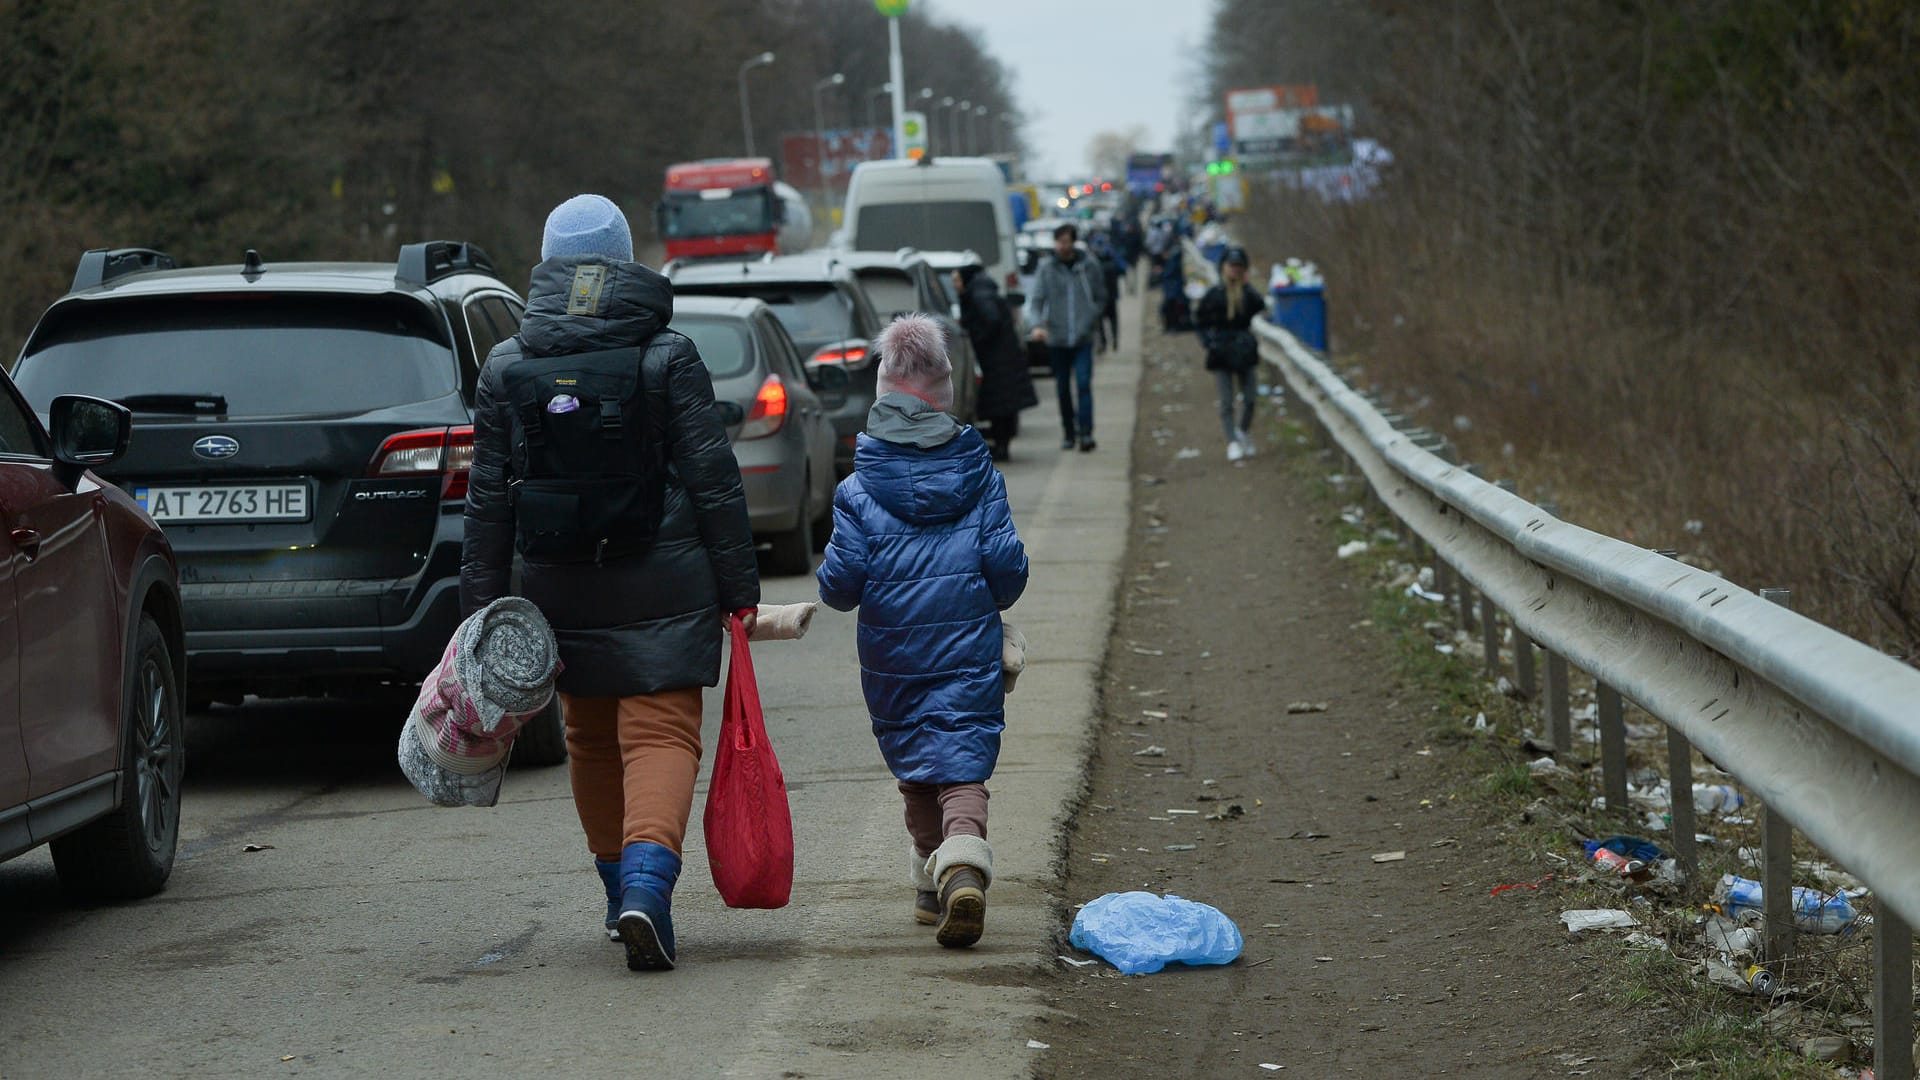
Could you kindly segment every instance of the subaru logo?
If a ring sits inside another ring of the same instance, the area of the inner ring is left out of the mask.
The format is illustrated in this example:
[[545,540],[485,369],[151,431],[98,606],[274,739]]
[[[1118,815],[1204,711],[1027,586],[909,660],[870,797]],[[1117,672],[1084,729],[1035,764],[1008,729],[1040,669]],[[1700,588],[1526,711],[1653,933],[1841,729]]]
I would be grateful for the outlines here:
[[192,450],[196,456],[211,460],[224,460],[239,453],[240,445],[234,438],[223,435],[208,435],[193,443]]

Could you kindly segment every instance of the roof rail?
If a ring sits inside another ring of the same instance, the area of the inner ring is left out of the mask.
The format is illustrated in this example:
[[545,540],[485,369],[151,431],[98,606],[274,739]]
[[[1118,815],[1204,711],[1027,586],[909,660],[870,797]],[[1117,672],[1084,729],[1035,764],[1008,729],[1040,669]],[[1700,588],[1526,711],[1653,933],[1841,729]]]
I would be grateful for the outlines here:
[[495,267],[485,252],[475,244],[453,241],[426,241],[402,246],[397,260],[395,278],[397,284],[427,285],[458,273],[469,272],[498,277]]
[[919,253],[917,248],[910,245],[899,247],[895,253],[895,257],[904,260]]
[[144,248],[124,248],[120,249],[90,249],[82,254],[69,292],[76,292],[98,286],[125,275],[148,271],[176,269],[179,263],[170,255],[156,250]]

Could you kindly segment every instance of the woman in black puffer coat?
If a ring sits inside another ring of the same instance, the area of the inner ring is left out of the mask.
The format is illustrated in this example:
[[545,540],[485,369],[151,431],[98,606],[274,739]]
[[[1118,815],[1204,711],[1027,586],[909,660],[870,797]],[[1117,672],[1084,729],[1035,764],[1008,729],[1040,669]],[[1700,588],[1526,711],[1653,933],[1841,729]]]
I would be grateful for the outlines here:
[[1020,411],[1039,404],[1026,353],[1015,324],[1014,314],[990,276],[977,264],[955,273],[961,308],[961,322],[973,347],[982,377],[975,410],[979,419],[990,424],[990,448],[993,460],[1005,462],[1010,457],[1010,443],[1018,432]]
[[[520,592],[539,607],[553,628],[565,669],[559,678],[576,808],[607,892],[607,933],[625,942],[631,968],[672,968],[675,956],[669,906],[699,763],[702,690],[719,679],[723,620],[729,612],[750,617],[760,598],[755,554],[739,472],[714,402],[710,377],[691,340],[669,329],[673,294],[667,279],[634,261],[626,220],[609,200],[585,194],[563,204],[551,214],[519,334],[495,347],[480,377],[475,404],[474,457],[466,509],[462,578],[462,607],[471,612],[509,591],[515,549],[530,523],[517,520],[516,500],[532,507],[526,416],[509,405],[515,365],[630,349],[649,396],[650,439],[666,477],[657,529],[651,545],[635,553],[573,562],[524,557]],[[588,407],[586,397],[550,393],[543,411],[560,415]]]

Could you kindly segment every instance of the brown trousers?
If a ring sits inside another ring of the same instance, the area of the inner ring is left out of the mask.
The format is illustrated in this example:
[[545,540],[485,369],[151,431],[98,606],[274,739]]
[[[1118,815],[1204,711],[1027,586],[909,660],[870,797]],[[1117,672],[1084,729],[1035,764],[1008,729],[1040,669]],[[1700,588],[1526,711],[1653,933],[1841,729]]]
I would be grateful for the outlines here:
[[988,792],[983,783],[937,784],[899,781],[897,786],[904,798],[906,826],[917,854],[924,857],[933,853],[947,836],[968,835],[986,839]]
[[591,851],[598,860],[617,861],[625,844],[643,842],[659,843],[679,855],[688,823],[701,754],[702,688],[690,688],[626,697],[576,697],[562,694],[571,780],[577,811]]

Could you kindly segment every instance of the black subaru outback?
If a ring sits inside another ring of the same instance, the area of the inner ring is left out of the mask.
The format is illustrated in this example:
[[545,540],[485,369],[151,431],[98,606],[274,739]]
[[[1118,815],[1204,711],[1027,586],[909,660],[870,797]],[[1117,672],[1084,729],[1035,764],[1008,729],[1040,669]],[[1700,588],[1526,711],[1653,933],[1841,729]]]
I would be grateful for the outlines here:
[[[181,269],[164,253],[141,249],[87,251],[69,293],[52,305],[29,336],[13,374],[22,392],[41,411],[60,394],[86,393],[119,401],[136,414],[130,451],[103,475],[131,493],[165,529],[179,558],[191,700],[237,702],[244,696],[346,695],[420,680],[437,663],[459,620],[458,582],[474,391],[480,366],[494,344],[517,331],[524,303],[496,274],[484,252],[469,243],[430,242],[403,246],[396,263],[266,263],[252,250],[241,265]],[[556,713],[529,728],[515,756],[527,764],[564,755]]]

